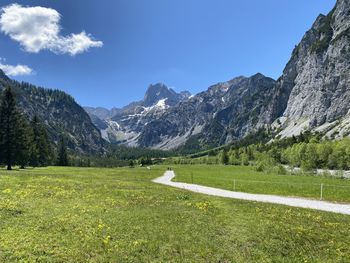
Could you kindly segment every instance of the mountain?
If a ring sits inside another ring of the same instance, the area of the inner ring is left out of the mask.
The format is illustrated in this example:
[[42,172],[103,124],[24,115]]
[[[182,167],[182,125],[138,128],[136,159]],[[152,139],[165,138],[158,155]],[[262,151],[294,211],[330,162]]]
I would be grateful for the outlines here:
[[140,103],[140,105],[146,107],[150,107],[156,105],[159,101],[164,100],[166,99],[165,104],[169,106],[173,106],[177,104],[179,102],[191,96],[191,95],[188,91],[184,91],[179,93],[176,93],[173,89],[169,88],[164,84],[160,83],[154,85],[150,85],[145,94],[144,98]]
[[270,120],[279,117],[277,126],[282,129],[281,136],[283,137],[298,134],[304,130],[322,131],[329,137],[338,137],[350,134],[350,82],[350,0],[338,0],[335,7],[327,16],[321,15],[317,18],[312,27],[304,36],[298,46],[294,49],[291,60],[288,63],[273,93],[274,97],[270,106],[271,112]]
[[0,69],[0,91],[7,87],[11,87],[15,94],[20,109],[31,119],[36,114],[45,124],[48,130],[49,136],[52,142],[57,143],[61,134],[65,134],[67,138],[68,147],[73,151],[77,153],[95,154],[103,151],[103,146],[104,142],[98,129],[93,124],[90,118],[81,106],[77,104],[71,96],[61,91],[41,88],[27,83],[20,83],[9,78]]
[[227,82],[219,83],[208,88],[208,90],[198,94],[185,101],[181,102],[174,107],[170,108],[156,119],[147,121],[137,139],[138,145],[145,147],[151,147],[165,149],[173,149],[187,143],[192,143],[191,147],[197,149],[212,147],[232,141],[234,139],[240,138],[246,135],[250,132],[264,126],[257,118],[270,98],[265,96],[274,87],[275,83],[273,79],[266,77],[261,74],[257,74],[249,78],[243,77],[235,78]]
[[[104,118],[94,121],[100,128],[105,138],[112,142],[124,144],[130,146],[138,146],[165,149],[172,149],[180,147],[196,150],[218,146],[241,138],[262,128],[271,128],[278,137],[286,137],[299,134],[306,130],[322,132],[326,137],[335,138],[350,135],[350,0],[338,0],[333,10],[327,15],[319,15],[310,30],[306,32],[301,41],[294,49],[281,77],[276,81],[259,73],[250,77],[238,77],[226,82],[219,83],[194,96],[184,93],[179,94],[168,88],[163,83],[150,86],[143,100],[139,102],[132,103],[111,116]],[[93,119],[93,111],[88,110]]]
[[264,123],[260,123],[258,118],[271,97],[265,96],[275,85],[276,81],[261,74],[257,74],[249,78],[240,77],[209,87],[207,91],[192,96],[187,92],[177,93],[163,84],[150,85],[142,101],[132,103],[125,107],[112,118],[104,119],[104,125],[101,124],[101,119],[97,119],[93,112],[86,108],[93,120],[96,126],[100,127],[103,136],[111,142],[125,144],[129,146],[137,146],[164,149],[171,149],[179,147],[189,141],[195,141],[195,147],[200,148],[213,147],[241,137],[264,126]]
[[99,128],[104,139],[110,142],[126,144],[132,146],[140,146],[137,142],[137,138],[143,127],[148,121],[158,118],[163,112],[179,103],[179,102],[187,100],[191,95],[188,91],[177,93],[172,89],[161,83],[157,83],[157,84],[149,86],[143,99],[137,102],[133,102],[121,109],[113,109],[109,111],[100,110],[104,108],[96,108],[86,107],[84,108],[89,114],[95,125]]

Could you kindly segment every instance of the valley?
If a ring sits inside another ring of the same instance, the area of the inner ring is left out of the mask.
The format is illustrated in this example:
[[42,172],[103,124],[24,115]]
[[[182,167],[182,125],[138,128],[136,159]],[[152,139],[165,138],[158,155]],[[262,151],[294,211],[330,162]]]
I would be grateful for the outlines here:
[[[231,262],[264,261],[280,261],[345,262],[349,260],[349,216],[305,209],[207,196],[152,183],[151,180],[163,174],[167,166],[155,166],[149,170],[145,168],[121,168],[117,169],[52,167],[6,172],[1,169],[0,214],[1,218],[0,257],[2,262],[24,261],[79,262],[108,262],[117,259],[127,262],[163,261],[184,262],[226,261]],[[207,177],[205,173],[216,171],[216,175],[227,174],[238,177],[241,172],[237,169],[219,166],[214,167],[208,172],[205,167],[181,167],[173,166],[180,178],[185,179],[191,171],[195,174],[195,181]],[[303,177],[295,177],[295,181],[304,182]]]
[[[350,262],[350,0],[336,0],[332,10],[327,1],[196,1],[107,1],[102,4],[97,1],[73,1],[63,0],[41,6],[34,1],[29,7],[14,2],[0,7],[0,37],[3,53],[0,60],[0,262],[304,262]],[[43,83],[46,88],[30,83]]]

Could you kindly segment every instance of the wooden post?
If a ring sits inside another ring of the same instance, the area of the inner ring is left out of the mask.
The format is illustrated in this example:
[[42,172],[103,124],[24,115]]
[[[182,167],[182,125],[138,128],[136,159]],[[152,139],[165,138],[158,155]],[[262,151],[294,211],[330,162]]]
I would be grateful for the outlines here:
[[323,200],[323,184],[321,184],[320,196],[320,200]]

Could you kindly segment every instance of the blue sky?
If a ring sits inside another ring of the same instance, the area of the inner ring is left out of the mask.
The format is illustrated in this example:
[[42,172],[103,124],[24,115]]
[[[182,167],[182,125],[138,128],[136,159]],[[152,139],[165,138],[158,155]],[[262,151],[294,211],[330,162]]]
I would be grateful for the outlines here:
[[[7,30],[0,32],[0,65],[26,65],[33,70],[33,74],[12,77],[45,87],[61,89],[74,96],[81,105],[88,106],[119,107],[142,98],[149,84],[162,82],[178,91],[185,90],[195,93],[205,90],[208,86],[241,75],[249,76],[259,72],[277,79],[290,57],[292,50],[320,13],[327,14],[335,4],[335,0],[216,0],[103,0],[17,1],[0,0],[2,7],[16,3],[24,8],[41,6],[49,9],[39,9],[45,13],[48,10],[61,16],[57,24],[61,30],[39,50],[27,33],[32,27],[26,27],[26,37],[23,41],[22,35],[16,35],[12,25],[8,25]],[[80,42],[76,43],[71,34],[76,34]]]

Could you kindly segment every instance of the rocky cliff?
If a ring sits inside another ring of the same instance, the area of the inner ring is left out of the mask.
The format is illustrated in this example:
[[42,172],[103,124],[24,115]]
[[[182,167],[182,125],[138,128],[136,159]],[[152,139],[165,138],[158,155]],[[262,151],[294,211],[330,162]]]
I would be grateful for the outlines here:
[[271,104],[272,119],[279,116],[282,124],[283,131],[280,135],[287,136],[299,133],[306,129],[327,131],[337,129],[336,126],[342,130],[341,123],[347,118],[350,107],[350,0],[338,0],[336,6],[327,16],[321,15],[317,18],[311,29],[305,34],[302,40],[293,52],[292,57],[278,82],[275,93],[273,103]]

